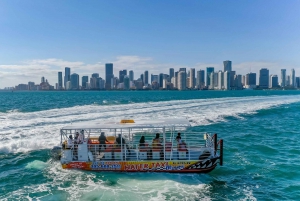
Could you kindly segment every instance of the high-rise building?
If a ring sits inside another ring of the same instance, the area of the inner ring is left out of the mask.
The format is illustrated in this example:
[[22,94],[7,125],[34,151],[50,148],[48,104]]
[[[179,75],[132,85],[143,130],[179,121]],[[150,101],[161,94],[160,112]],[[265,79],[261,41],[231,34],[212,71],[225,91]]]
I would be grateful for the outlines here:
[[124,77],[124,88],[125,90],[129,90],[130,88],[130,80],[128,76],[126,74]]
[[88,77],[89,76],[82,76],[82,87],[83,89],[87,89]]
[[75,73],[74,72],[71,76],[71,89],[74,90],[78,90],[79,88],[79,75]]
[[174,68],[170,68],[169,70],[169,74],[170,82],[171,80],[174,76]]
[[285,87],[286,85],[286,69],[281,69],[281,87]]
[[35,86],[35,83],[33,82],[28,82],[28,90],[34,90]]
[[228,71],[229,72],[233,71],[232,70],[232,61],[226,60],[227,61],[223,61],[224,67],[224,72]]
[[214,67],[207,67],[206,73],[207,71],[206,79],[206,83],[208,88],[212,88],[210,86],[211,81],[210,83],[210,74],[213,73],[214,73]]
[[134,80],[134,74],[133,70],[130,70],[129,73],[129,80],[132,81]]
[[181,68],[180,67],[179,72],[182,71],[186,73],[186,68]]
[[58,72],[58,88],[56,89],[61,90],[63,86],[62,85],[62,72]]
[[113,63],[106,63],[105,66],[105,87],[106,89],[110,89],[112,88],[111,83],[111,79],[114,78],[113,69]]
[[163,87],[163,83],[164,75],[165,74],[161,73],[159,75],[159,87]]
[[197,71],[196,86],[198,89],[203,89],[205,86],[205,72],[204,70],[201,70]]
[[143,78],[144,84],[145,86],[149,84],[148,81],[148,76],[149,78],[148,73],[148,71],[145,71],[144,73],[144,77]]
[[229,71],[225,71],[224,74],[224,88],[225,90],[229,90],[231,89],[230,85],[231,86],[230,82],[231,80],[230,72]]
[[120,83],[123,83],[124,82],[124,78],[127,74],[127,70],[120,70],[119,73],[119,79]]
[[291,69],[291,76],[290,80],[291,78],[290,84],[291,82],[291,87],[293,87],[294,89],[296,81],[295,78],[295,70],[293,69]]
[[191,68],[190,71],[189,88],[190,87],[192,89],[196,88],[195,87],[195,68]]
[[242,89],[242,75],[235,75],[234,78],[235,86],[234,84],[235,88],[236,89]]
[[218,82],[219,84],[218,79],[219,75],[218,74],[220,73],[217,72],[212,73],[210,74],[214,76],[212,76],[213,80],[213,83],[211,87],[211,89],[218,89]]
[[235,84],[235,79],[236,71],[231,71],[230,74],[230,88],[233,89],[236,87]]
[[255,87],[256,85],[256,73],[248,73],[247,75],[246,73],[246,80],[245,78],[246,82],[245,80],[246,83],[244,84],[252,87]]
[[45,76],[41,77],[41,83],[44,83],[45,81],[45,77],[43,77]]
[[260,69],[259,74],[259,87],[262,88],[268,88],[269,86],[269,70],[265,68],[261,68],[263,69]]
[[178,76],[178,90],[186,90],[186,72],[182,71],[179,71]]
[[300,77],[296,77],[296,86],[294,87],[299,88],[300,86]]
[[64,82],[64,86],[66,89],[66,84],[69,80],[70,82],[71,69],[69,67],[65,67],[65,71]]
[[218,89],[221,89],[219,90],[223,89],[224,85],[224,72],[220,71],[218,73]]
[[271,80],[270,78],[270,84],[269,88],[274,88],[278,87],[278,76],[276,75],[272,75],[270,76]]

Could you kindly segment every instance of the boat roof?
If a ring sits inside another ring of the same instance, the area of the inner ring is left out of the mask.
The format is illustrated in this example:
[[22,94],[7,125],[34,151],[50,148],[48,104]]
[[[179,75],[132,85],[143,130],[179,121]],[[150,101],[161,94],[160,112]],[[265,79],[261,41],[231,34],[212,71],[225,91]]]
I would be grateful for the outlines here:
[[[191,127],[190,123],[188,119],[181,118],[175,119],[167,119],[147,120],[125,120],[115,121],[99,122],[95,121],[91,122],[81,122],[72,124],[68,126],[62,128],[62,130],[70,130],[91,129],[118,129],[139,128],[161,128],[165,127],[169,128],[174,127]],[[121,123],[121,121],[126,122],[132,121],[135,123]]]

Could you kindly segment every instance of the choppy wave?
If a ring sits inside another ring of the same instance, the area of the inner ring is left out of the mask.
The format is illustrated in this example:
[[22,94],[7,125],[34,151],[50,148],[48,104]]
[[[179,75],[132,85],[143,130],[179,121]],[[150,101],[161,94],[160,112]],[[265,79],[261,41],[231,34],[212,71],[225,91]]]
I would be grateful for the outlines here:
[[97,105],[75,106],[70,108],[54,109],[28,113],[15,112],[11,113],[6,113],[1,115],[0,134],[0,138],[2,142],[0,146],[0,152],[23,152],[40,149],[50,148],[59,142],[59,129],[64,126],[76,122],[82,122],[110,120],[119,120],[123,118],[146,119],[159,118],[186,118],[191,121],[193,126],[213,124],[218,122],[227,121],[225,117],[233,117],[242,118],[246,114],[253,114],[262,109],[266,109],[290,103],[299,102],[300,95],[294,95],[292,96],[273,96],[226,98],[205,99],[177,100],[156,102],[112,105]]

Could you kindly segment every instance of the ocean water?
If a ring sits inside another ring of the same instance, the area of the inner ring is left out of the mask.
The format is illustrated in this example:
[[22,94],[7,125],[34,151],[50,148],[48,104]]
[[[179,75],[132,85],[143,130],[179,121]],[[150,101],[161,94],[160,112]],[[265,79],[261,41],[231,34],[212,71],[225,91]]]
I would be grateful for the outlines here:
[[[101,92],[0,92],[0,200],[178,200],[300,200],[300,91],[163,91]],[[74,122],[86,122],[94,120],[119,120],[123,118],[148,119],[148,118],[183,117],[191,120],[194,131],[218,133],[219,137],[224,139],[224,164],[207,174],[134,173],[90,172],[71,170],[63,170],[58,161],[52,161],[49,155],[49,150],[60,142],[59,128]]]

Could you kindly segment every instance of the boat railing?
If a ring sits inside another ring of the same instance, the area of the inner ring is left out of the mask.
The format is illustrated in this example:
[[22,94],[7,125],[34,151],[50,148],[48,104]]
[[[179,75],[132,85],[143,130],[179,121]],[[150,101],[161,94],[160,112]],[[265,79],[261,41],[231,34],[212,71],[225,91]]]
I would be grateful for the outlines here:
[[[144,146],[140,146],[139,140],[134,140],[129,143],[127,142],[121,146],[121,145],[114,142],[103,145],[96,142],[91,143],[87,138],[87,151],[90,152],[89,160],[97,161],[100,160],[116,160],[120,161],[135,160],[198,160],[198,159],[216,155],[215,150],[215,136],[211,137],[208,134],[206,140],[193,137],[185,137],[182,141],[182,145],[175,140],[166,139],[164,143],[163,142],[158,145],[154,143],[147,143],[146,142]],[[78,160],[78,148],[79,144],[75,144],[70,148],[72,151],[72,160]]]

